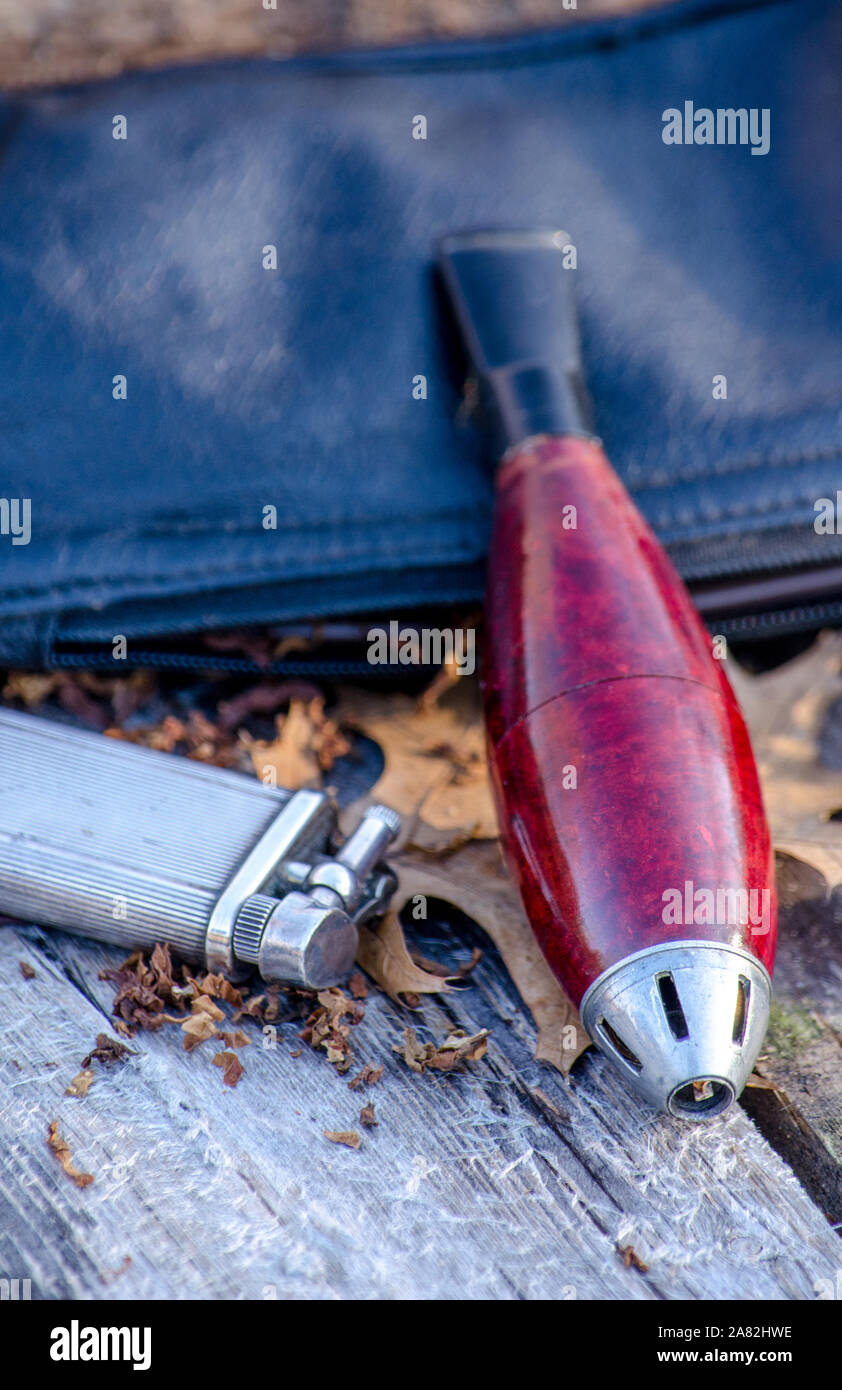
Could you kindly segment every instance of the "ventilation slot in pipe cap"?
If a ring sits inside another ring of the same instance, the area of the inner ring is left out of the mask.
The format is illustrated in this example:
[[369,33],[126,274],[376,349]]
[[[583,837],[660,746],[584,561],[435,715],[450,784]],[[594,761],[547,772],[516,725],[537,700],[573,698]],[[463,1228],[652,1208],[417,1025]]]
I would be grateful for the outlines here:
[[605,1018],[600,1018],[598,1027],[603,1036],[617,1054],[634,1070],[639,1073],[642,1069],[642,1065],[637,1057],[614,1030]]
[[672,973],[662,973],[656,977],[660,995],[669,1028],[675,1040],[683,1040],[689,1037],[689,1030]]
[[733,1042],[737,1045],[742,1045],[745,1037],[748,1018],[748,1009],[751,988],[749,980],[740,975],[737,985],[737,995],[732,1036]]

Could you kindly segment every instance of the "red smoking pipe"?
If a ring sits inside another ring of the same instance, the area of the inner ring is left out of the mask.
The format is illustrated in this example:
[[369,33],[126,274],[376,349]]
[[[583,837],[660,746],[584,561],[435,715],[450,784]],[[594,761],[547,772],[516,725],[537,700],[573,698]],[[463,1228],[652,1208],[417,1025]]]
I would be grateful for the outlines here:
[[471,232],[445,238],[441,248],[442,271],[498,443],[495,518],[489,561],[484,691],[492,777],[506,851],[531,924],[552,971],[579,1008],[588,1034],[646,1099],[683,1118],[709,1118],[730,1106],[751,1072],[766,1031],[776,931],[773,854],[747,729],[712,642],[671,563],[588,430],[564,233]]

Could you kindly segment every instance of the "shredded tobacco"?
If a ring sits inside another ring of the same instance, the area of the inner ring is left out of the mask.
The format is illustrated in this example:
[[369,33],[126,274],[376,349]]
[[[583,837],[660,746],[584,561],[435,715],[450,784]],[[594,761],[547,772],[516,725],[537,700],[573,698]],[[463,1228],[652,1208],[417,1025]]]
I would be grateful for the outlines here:
[[88,1068],[80,1071],[72,1080],[66,1089],[65,1094],[71,1096],[82,1098],[86,1096],[94,1079],[94,1071]]
[[[182,967],[180,983],[168,944],[157,943],[148,962],[143,952],[135,952],[116,969],[100,972],[116,986],[113,1010],[118,1028],[132,1036],[141,1028],[154,1031],[169,1023],[181,1026],[184,1050],[191,1053],[212,1038],[227,1050],[216,1054],[217,1064],[224,1067],[223,1082],[235,1086],[244,1069],[232,1050],[249,1046],[251,1040],[242,1027],[224,1027],[246,1021],[267,1025],[283,1018],[306,1017],[301,1038],[315,1050],[322,1050],[341,1075],[355,1064],[349,1040],[350,1027],[364,1018],[363,1004],[336,987],[316,993],[291,987],[267,986],[262,993],[246,997],[222,975],[193,976],[187,967]],[[101,1035],[97,1043],[115,1050],[124,1046]],[[370,1082],[377,1069],[369,1068],[365,1075]],[[95,1048],[83,1065],[101,1053]],[[218,1057],[233,1058],[236,1063],[217,1061]]]
[[191,1052],[203,1042],[212,1037],[216,1037],[218,1032],[214,1020],[204,1012],[200,1011],[180,1024],[184,1035],[183,1042],[183,1047],[186,1052]]
[[414,964],[426,972],[443,979],[464,978],[471,974],[482,959],[483,953],[480,948],[474,947],[469,960],[460,964],[454,968],[447,967],[441,963],[426,957],[421,953],[415,950],[410,950],[409,954]]
[[483,958],[483,952],[480,948],[474,947],[470,959],[457,967],[456,974],[460,977],[464,978],[470,975]]
[[625,1268],[634,1268],[642,1273],[648,1272],[649,1266],[645,1264],[637,1253],[632,1245],[628,1245],[622,1247],[618,1246],[618,1252]]
[[129,1056],[135,1055],[127,1046],[101,1032],[96,1039],[96,1045],[86,1057],[82,1059],[81,1065],[83,1069],[90,1068],[93,1060],[97,1060],[106,1065],[119,1061],[123,1061]]
[[224,975],[208,973],[200,981],[185,971],[185,978],[189,986],[192,986],[196,994],[206,996],[211,999],[220,999],[236,1008],[240,1008],[242,1004],[242,993]]
[[323,1133],[325,1138],[334,1143],[342,1145],[354,1149],[359,1149],[361,1142],[361,1137],[357,1131],[329,1131],[325,1130]]
[[157,1030],[166,1020],[164,1016],[167,1006],[185,1010],[185,995],[192,995],[193,991],[177,984],[172,973],[173,969],[169,945],[158,943],[154,948],[148,964],[142,951],[133,952],[116,970],[100,971],[100,978],[113,982],[117,987],[112,1012],[119,1021],[118,1028],[129,1036],[133,1036],[137,1029]]
[[132,1259],[130,1255],[125,1255],[120,1265],[115,1269],[110,1269],[100,1272],[98,1276],[100,1284],[108,1285],[125,1273],[132,1266]]
[[222,1051],[214,1056],[213,1065],[223,1068],[223,1083],[230,1087],[236,1086],[243,1074],[244,1070],[240,1061],[236,1054],[230,1051]]
[[58,1132],[58,1122],[54,1121],[49,1124],[47,1144],[61,1164],[68,1177],[80,1188],[84,1188],[95,1182],[92,1174],[82,1172],[74,1166],[69,1145],[61,1137]]
[[451,1071],[459,1067],[465,1062],[478,1060],[485,1055],[489,1030],[482,1030],[471,1036],[465,1034],[463,1030],[454,1030],[440,1045],[433,1042],[421,1044],[413,1028],[405,1028],[403,1035],[403,1043],[393,1045],[393,1051],[399,1054],[413,1071],[421,1073],[428,1070]]
[[380,1081],[384,1073],[384,1066],[377,1067],[367,1063],[355,1077],[347,1083],[350,1090],[356,1091],[367,1085],[373,1085]]
[[368,991],[364,976],[361,971],[356,971],[351,976],[348,983],[349,990],[353,998],[359,1000],[367,999]]
[[315,1050],[323,1048],[329,1061],[342,1075],[350,1069],[354,1061],[349,1039],[350,1025],[358,1024],[365,1015],[361,1004],[350,999],[339,987],[321,991],[317,996],[318,1006],[311,1012],[299,1037]]

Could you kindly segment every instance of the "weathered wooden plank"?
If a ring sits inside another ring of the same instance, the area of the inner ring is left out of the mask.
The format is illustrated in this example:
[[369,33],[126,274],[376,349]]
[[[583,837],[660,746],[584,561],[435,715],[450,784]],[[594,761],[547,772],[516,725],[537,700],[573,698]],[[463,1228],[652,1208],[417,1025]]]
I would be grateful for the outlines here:
[[[320,1054],[298,1050],[299,1023],[282,1024],[276,1051],[254,1045],[243,1052],[247,1075],[230,1091],[211,1062],[213,1043],[187,1057],[177,1029],[137,1036],[135,1058],[98,1075],[84,1101],[62,1094],[110,1011],[111,987],[96,976],[118,954],[69,936],[6,927],[0,930],[0,1034],[3,1078],[0,1096],[0,1275],[30,1278],[39,1297],[383,1297],[811,1298],[842,1264],[838,1240],[788,1170],[739,1110],[708,1127],[690,1128],[637,1109],[599,1056],[581,1059],[569,1084],[532,1057],[534,1030],[494,949],[488,951],[465,992],[426,1002],[417,1016],[373,994],[354,1046],[361,1060],[384,1064],[387,1075],[370,1093],[353,1093]],[[415,1076],[391,1050],[407,1021],[440,1037],[450,1023],[493,1030],[488,1055],[463,1075]],[[95,1174],[95,1184],[81,1192],[66,1177],[44,1142],[55,1118],[80,1167]],[[322,1130],[356,1128],[359,1107],[373,1099],[380,1122],[356,1152],[329,1144]],[[454,948],[434,925],[426,924],[421,949],[453,959]],[[631,1243],[650,1269],[623,1269],[616,1247]],[[25,957],[38,977],[24,982],[17,965]],[[476,938],[467,930],[456,954],[466,957]]]
[[745,1108],[778,1151],[783,1154],[831,1223],[842,1223],[842,943],[836,913],[820,876],[803,864],[787,859],[778,870],[782,902],[772,1021],[757,1072],[772,1084],[774,1090],[748,1090],[744,1098]]

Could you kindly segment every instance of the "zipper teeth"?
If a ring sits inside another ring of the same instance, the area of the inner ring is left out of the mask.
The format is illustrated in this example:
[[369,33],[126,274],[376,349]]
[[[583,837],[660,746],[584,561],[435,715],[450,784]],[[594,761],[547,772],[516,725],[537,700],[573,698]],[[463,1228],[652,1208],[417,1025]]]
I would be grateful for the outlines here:
[[764,542],[764,551],[746,551],[740,536],[729,533],[714,538],[703,537],[692,540],[673,540],[665,542],[665,548],[688,587],[714,580],[720,582],[745,580],[768,568],[768,554],[775,555],[775,569],[779,572],[799,569],[822,571],[829,563],[838,565],[842,549],[842,535],[817,536],[811,524],[791,524],[786,528],[773,527],[758,531],[755,538]]
[[792,633],[816,630],[842,621],[842,599],[819,604],[803,605],[781,610],[755,614],[726,616],[719,618],[707,617],[706,622],[711,631],[727,637],[744,637],[764,639]]
[[[168,652],[142,651],[133,653],[120,663],[125,668],[146,667],[152,669],[193,672],[210,671],[237,674],[286,677],[295,679],[357,677],[375,678],[406,677],[408,667],[394,664],[373,664],[363,660],[320,659],[309,661],[278,661],[263,665],[247,658]],[[779,636],[815,630],[842,622],[842,598],[821,603],[806,604],[754,614],[704,615],[704,620],[710,631],[730,639],[769,640]],[[104,647],[75,652],[52,652],[48,664],[55,668],[113,670],[115,664],[109,648]],[[413,664],[413,670],[435,672],[440,669],[436,664]]]
[[[134,652],[118,663],[123,668],[147,667],[152,669],[182,671],[218,671],[236,674],[284,676],[294,678],[344,676],[384,677],[407,674],[407,666],[369,663],[363,660],[278,661],[263,665],[247,658],[212,656],[198,656],[193,654],[149,651]],[[49,663],[52,667],[75,669],[93,668],[113,670],[116,664],[108,648],[74,652],[52,652]],[[439,670],[437,665],[412,664],[415,670]]]

